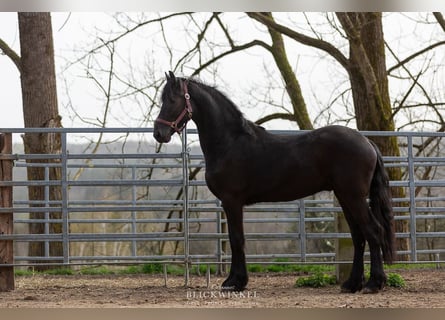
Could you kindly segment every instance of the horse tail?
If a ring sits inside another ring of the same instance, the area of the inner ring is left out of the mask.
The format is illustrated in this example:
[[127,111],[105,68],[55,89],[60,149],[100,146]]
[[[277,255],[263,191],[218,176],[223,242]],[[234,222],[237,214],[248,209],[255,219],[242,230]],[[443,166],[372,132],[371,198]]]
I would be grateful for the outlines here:
[[370,201],[371,213],[374,218],[382,228],[383,233],[381,247],[384,261],[389,264],[393,262],[396,256],[395,245],[395,231],[392,206],[391,202],[392,200],[389,185],[389,177],[385,170],[381,153],[374,142],[370,141],[377,154],[377,160],[370,188]]

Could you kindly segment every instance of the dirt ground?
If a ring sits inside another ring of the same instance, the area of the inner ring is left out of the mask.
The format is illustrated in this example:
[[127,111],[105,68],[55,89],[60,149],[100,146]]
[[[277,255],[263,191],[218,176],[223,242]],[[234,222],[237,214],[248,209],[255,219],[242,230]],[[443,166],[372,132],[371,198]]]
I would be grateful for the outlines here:
[[255,307],[334,308],[421,308],[445,307],[445,270],[424,270],[396,270],[390,272],[396,272],[403,276],[406,282],[406,287],[402,289],[386,288],[379,294],[368,295],[359,293],[353,294],[340,293],[339,285],[320,288],[295,288],[294,284],[299,274],[250,273],[249,288],[242,293],[220,293],[219,287],[224,278],[211,275],[209,289],[205,276],[191,276],[189,288],[184,287],[184,278],[180,276],[168,276],[166,288],[163,275],[133,275],[91,276],[82,275],[74,276],[16,276],[16,290],[9,292],[0,292],[0,308],[41,308],[62,308],[66,307],[75,308],[135,308],[154,307],[167,308],[190,307],[217,308],[234,307],[242,308]]

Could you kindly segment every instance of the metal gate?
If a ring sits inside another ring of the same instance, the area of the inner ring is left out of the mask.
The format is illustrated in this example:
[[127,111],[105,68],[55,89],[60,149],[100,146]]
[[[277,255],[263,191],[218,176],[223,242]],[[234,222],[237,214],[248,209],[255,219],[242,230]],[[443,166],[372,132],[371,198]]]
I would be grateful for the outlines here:
[[[57,265],[66,266],[107,264],[172,263],[182,264],[187,268],[194,264],[214,264],[220,266],[229,262],[230,256],[225,218],[219,200],[213,197],[205,185],[203,156],[199,148],[196,130],[188,130],[174,143],[163,146],[160,152],[156,152],[157,144],[151,139],[153,128],[110,128],[100,129],[70,128],[40,129],[0,129],[5,133],[11,133],[15,139],[12,154],[0,154],[0,160],[14,162],[14,180],[0,182],[0,188],[10,187],[14,193],[13,206],[0,208],[0,215],[13,213],[15,230],[13,234],[0,234],[0,243],[14,241],[14,262],[4,264],[14,266]],[[384,156],[385,166],[402,167],[405,173],[402,181],[391,181],[390,185],[404,187],[406,198],[393,199],[396,219],[407,221],[408,231],[396,234],[398,238],[409,238],[409,248],[406,252],[411,262],[445,261],[445,168],[444,133],[426,132],[362,132],[368,136],[397,136],[403,153],[400,157]],[[338,233],[332,228],[335,217],[341,210],[335,202],[331,193],[325,192],[320,195],[286,203],[260,204],[244,208],[248,263],[338,263],[333,248],[336,239],[350,237],[349,233]],[[23,133],[51,133],[60,135],[62,146],[61,154],[24,154],[21,140],[16,138]],[[41,167],[45,174],[42,181],[27,181],[26,170],[30,166]],[[45,199],[30,201],[25,190],[31,186],[40,186],[44,189]],[[44,250],[40,256],[28,256],[28,247],[31,242],[44,243]],[[42,224],[45,232],[38,234],[28,233],[30,224]],[[416,154],[416,145],[428,141],[435,147]],[[60,180],[49,180],[51,167],[61,168]],[[56,256],[50,254],[52,243],[62,243],[61,253]],[[50,191],[54,186],[61,189],[61,199],[50,199]],[[96,150],[87,147],[100,137],[103,142]],[[51,224],[61,224],[61,233],[51,233]],[[32,213],[39,213],[43,216],[38,219],[32,218]],[[302,131],[282,132],[278,133],[298,134]]]

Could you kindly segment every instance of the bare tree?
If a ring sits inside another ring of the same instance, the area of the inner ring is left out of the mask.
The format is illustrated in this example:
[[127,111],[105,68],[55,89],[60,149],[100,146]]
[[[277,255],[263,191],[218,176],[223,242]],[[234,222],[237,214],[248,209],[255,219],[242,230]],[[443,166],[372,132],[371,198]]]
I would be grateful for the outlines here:
[[[58,112],[53,39],[52,32],[51,17],[49,13],[18,13],[19,22],[21,53],[21,75],[24,121],[25,127],[48,128],[56,128],[61,127],[61,118]],[[36,154],[59,154],[61,150],[60,135],[53,133],[43,133],[39,134],[24,134],[25,153]],[[44,186],[29,187],[29,201],[38,201],[44,199]],[[44,180],[44,167],[28,167],[28,180]],[[44,246],[42,242],[31,242],[29,250],[29,256],[44,256]],[[62,242],[50,242],[50,256],[62,256]],[[61,180],[61,168],[56,166],[49,166],[49,180]],[[50,201],[61,201],[61,190],[59,186],[51,186],[50,191]],[[30,224],[30,233],[44,234],[44,224],[40,223]],[[61,223],[50,223],[50,233],[61,233]],[[44,213],[31,213],[31,218],[38,219],[44,219]],[[61,212],[49,214],[51,219],[61,219]],[[44,162],[58,163],[58,160],[44,160]]]
[[[23,103],[24,124],[26,128],[56,128],[61,127],[61,118],[58,112],[55,69],[51,17],[49,13],[32,13],[22,12],[18,14],[21,51],[19,55],[4,42],[0,40],[0,48],[12,61],[17,67],[21,76],[22,97]],[[23,137],[26,154],[58,154],[61,150],[60,134],[52,133],[26,133]],[[42,164],[42,166],[36,165],[28,167],[28,180],[45,180],[45,172],[44,165],[48,163],[57,164],[59,160],[28,160],[29,163]],[[45,205],[41,203],[45,199],[44,192],[44,186],[28,186],[28,195],[31,207],[40,207]],[[44,242],[31,242],[29,249],[29,256],[45,256]],[[51,242],[49,248],[49,256],[62,256],[62,242]],[[59,186],[51,186],[49,200],[55,203],[61,200],[61,190]],[[61,180],[61,169],[56,165],[48,166],[50,180]],[[31,223],[29,233],[38,234],[44,233],[44,223]],[[61,233],[61,223],[50,223],[50,233]],[[34,212],[29,214],[31,219],[44,219],[44,212]],[[61,212],[50,213],[50,219],[61,219]],[[37,269],[44,269],[44,266],[38,266]]]

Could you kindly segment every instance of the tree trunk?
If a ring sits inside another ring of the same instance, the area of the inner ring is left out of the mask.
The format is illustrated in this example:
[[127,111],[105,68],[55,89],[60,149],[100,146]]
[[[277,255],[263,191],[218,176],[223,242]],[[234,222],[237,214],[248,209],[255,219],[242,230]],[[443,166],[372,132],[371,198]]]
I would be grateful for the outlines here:
[[[386,70],[385,53],[381,13],[337,13],[338,18],[347,34],[350,46],[350,66],[348,70],[350,79],[358,130],[377,131],[394,131],[395,127],[393,119],[388,88],[388,82]],[[370,137],[376,143],[383,154],[389,156],[400,156],[397,137]],[[391,180],[402,180],[402,168],[390,168],[388,172]],[[405,198],[405,190],[401,187],[392,187],[391,191],[394,198]],[[405,221],[396,221],[396,232],[407,232],[409,224]],[[397,239],[397,250],[408,250],[409,239]],[[403,260],[408,258],[404,255],[399,255],[398,259]]]
[[[50,13],[18,13],[21,53],[21,80],[24,121],[25,128],[54,128],[61,127],[61,118],[58,113],[54,53],[51,18]],[[50,133],[25,133],[24,138],[25,154],[59,154],[61,150],[60,134]],[[49,180],[61,180],[61,167],[53,164],[59,164],[60,160],[28,160],[28,163],[41,164],[42,168],[38,166],[27,167],[28,181],[37,180],[45,180],[45,169],[42,164],[52,163],[49,168]],[[29,186],[28,191],[29,201],[41,201],[30,205],[34,207],[40,207],[45,205],[40,202],[45,199],[45,186]],[[32,242],[29,248],[29,256],[45,257],[45,247],[44,242]],[[63,256],[62,242],[49,242],[49,256]],[[58,185],[49,187],[49,201],[61,201],[61,189]],[[28,231],[33,234],[43,234],[45,230],[45,223],[31,223]],[[62,223],[49,223],[49,233],[61,233]],[[45,212],[30,213],[30,219],[45,219]],[[61,219],[61,212],[49,213],[49,219]],[[41,266],[36,269],[47,269]]]

